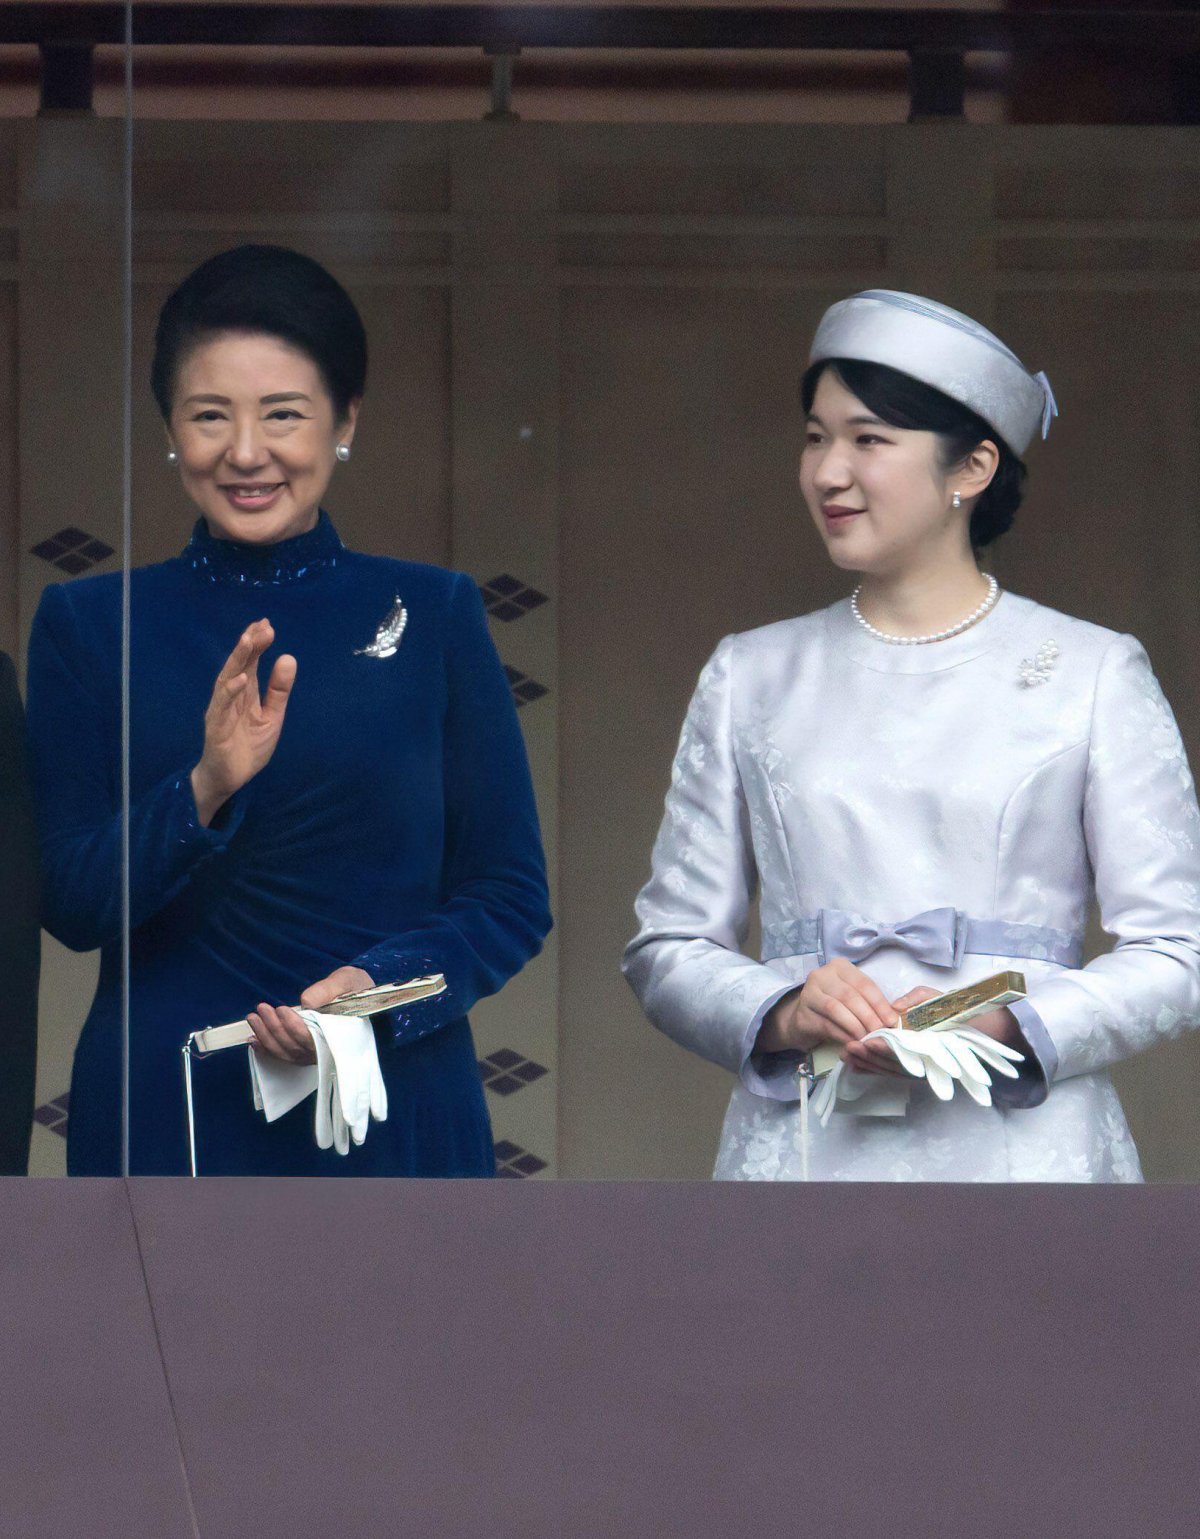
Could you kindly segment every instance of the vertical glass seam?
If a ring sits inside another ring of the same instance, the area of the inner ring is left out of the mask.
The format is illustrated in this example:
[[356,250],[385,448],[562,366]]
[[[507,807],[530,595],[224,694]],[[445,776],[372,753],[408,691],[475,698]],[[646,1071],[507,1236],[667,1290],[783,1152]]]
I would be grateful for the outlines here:
[[121,898],[122,920],[121,1049],[121,1168],[124,1178],[130,1175],[130,850],[130,762],[131,744],[130,721],[132,500],[132,378],[133,344],[132,226],[133,111],[133,0],[124,0],[124,36],[123,235],[122,456],[122,577],[121,650],[122,666],[121,689]]

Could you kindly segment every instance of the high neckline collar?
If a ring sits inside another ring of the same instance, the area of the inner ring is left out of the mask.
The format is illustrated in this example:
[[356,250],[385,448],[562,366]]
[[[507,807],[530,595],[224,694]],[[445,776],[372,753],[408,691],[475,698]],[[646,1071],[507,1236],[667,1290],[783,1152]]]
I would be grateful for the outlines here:
[[198,521],[180,559],[200,577],[212,583],[248,587],[280,586],[303,580],[336,564],[345,549],[327,513],[321,509],[316,526],[311,530],[275,544],[262,546],[214,538],[203,519]]

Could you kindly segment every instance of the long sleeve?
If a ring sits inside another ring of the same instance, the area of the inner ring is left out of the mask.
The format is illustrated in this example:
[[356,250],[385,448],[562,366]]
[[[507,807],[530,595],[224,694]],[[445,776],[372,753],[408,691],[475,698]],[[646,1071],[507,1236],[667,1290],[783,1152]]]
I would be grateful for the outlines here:
[[747,809],[734,754],[731,720],[732,638],[724,639],[703,671],[683,725],[662,822],[652,856],[652,876],[635,903],[641,927],[622,959],[624,974],[651,1022],[679,1044],[738,1075],[756,1094],[786,1100],[797,1099],[794,1064],[781,1062],[787,1055],[752,1057],[753,1044],[767,1010],[797,984],[741,953],[757,879]]
[[0,1175],[25,1174],[28,1164],[35,1085],[39,960],[38,885],[38,851],[29,784],[23,717],[13,667],[7,656],[0,654],[0,919],[0,952],[5,980],[3,1008],[0,1012]]
[[1083,813],[1085,835],[1103,927],[1115,940],[1114,949],[1080,969],[1065,971],[1040,982],[1014,1010],[1027,1040],[1052,1080],[1103,1068],[1200,1022],[1200,820],[1191,773],[1175,720],[1139,643],[1123,635],[1111,643],[1101,663],[1093,711]]
[[[46,588],[31,632],[29,662],[29,729],[44,875],[43,921],[47,929],[72,950],[86,951],[119,939],[121,928],[121,754],[119,677],[96,677],[101,666],[117,667],[98,644],[88,645],[66,584]],[[134,800],[130,810],[130,874],[131,924],[135,928],[173,900],[200,865],[221,851],[235,832],[244,812],[244,796],[232,798],[218,827],[203,828],[199,822],[190,783],[190,765],[183,765]],[[197,722],[197,758],[201,744],[202,723]]]
[[441,903],[399,933],[353,960],[379,983],[436,971],[445,974],[447,993],[389,1015],[396,1043],[411,1041],[465,1015],[478,1000],[495,992],[538,951],[552,923],[536,807],[524,745],[508,680],[490,637],[479,591],[470,578],[458,577],[450,600],[443,772],[445,843]]

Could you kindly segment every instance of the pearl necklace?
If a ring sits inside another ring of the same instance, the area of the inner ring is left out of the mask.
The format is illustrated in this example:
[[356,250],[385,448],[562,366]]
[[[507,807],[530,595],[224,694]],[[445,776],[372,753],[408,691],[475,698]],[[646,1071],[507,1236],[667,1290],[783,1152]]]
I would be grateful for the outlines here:
[[916,636],[895,636],[878,629],[865,619],[858,606],[861,583],[853,592],[850,599],[850,606],[854,618],[861,627],[874,638],[892,645],[922,645],[938,642],[960,634],[983,618],[995,606],[1000,594],[999,585],[995,577],[989,574],[987,578],[988,590],[984,599],[966,618],[954,625],[939,632]]

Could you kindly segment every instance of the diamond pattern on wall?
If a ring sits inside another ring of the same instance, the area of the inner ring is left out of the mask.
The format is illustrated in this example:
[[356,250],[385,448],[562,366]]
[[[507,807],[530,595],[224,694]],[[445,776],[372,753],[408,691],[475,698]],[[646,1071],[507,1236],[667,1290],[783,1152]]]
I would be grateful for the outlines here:
[[77,575],[100,563],[114,554],[113,547],[75,527],[68,527],[31,548],[31,553],[41,558],[70,575]]
[[506,666],[505,671],[517,709],[549,693],[548,689],[512,667]]
[[34,1120],[52,1132],[56,1133],[62,1137],[66,1138],[69,1103],[69,1093],[64,1093],[34,1111]]
[[497,1165],[496,1174],[498,1178],[517,1179],[528,1178],[547,1168],[547,1163],[509,1140],[500,1140],[494,1145]]
[[503,573],[480,586],[486,611],[496,619],[512,622],[548,601],[548,596],[522,582],[509,574]]
[[539,1079],[549,1072],[547,1068],[509,1049],[500,1049],[478,1063],[482,1082],[486,1088],[502,1096],[510,1095]]

